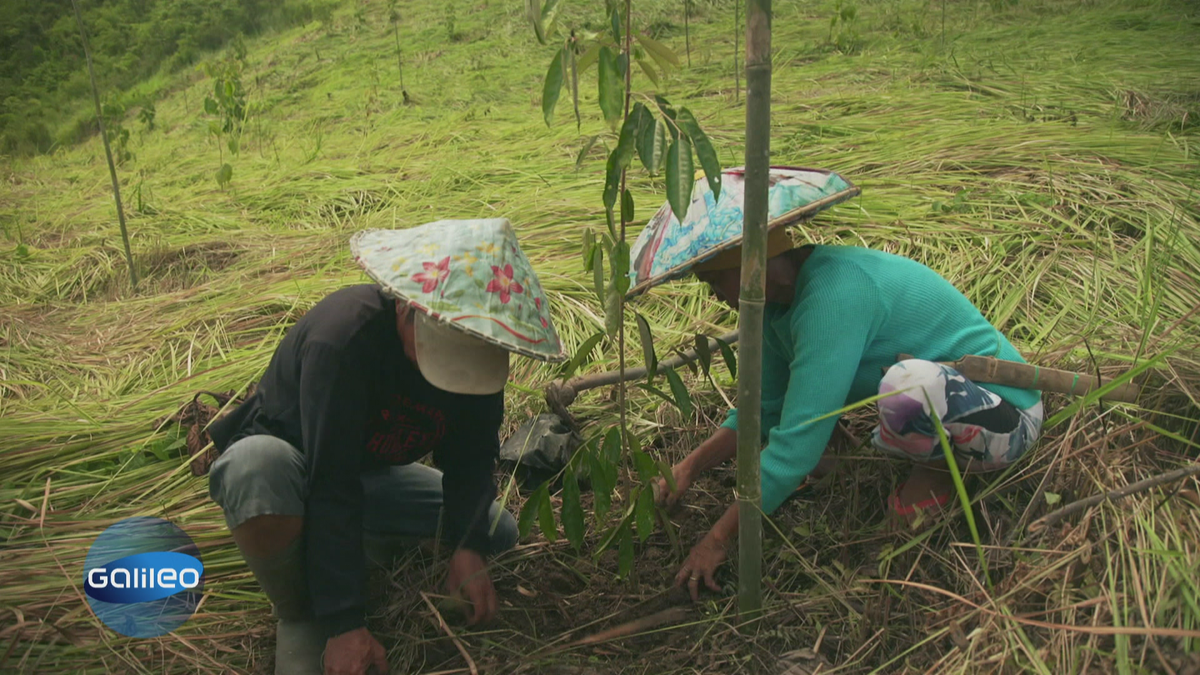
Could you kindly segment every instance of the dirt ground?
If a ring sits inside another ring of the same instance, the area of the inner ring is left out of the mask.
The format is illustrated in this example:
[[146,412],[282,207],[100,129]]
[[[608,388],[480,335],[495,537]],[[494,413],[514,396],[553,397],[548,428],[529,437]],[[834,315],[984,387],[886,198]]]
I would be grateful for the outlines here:
[[[633,570],[626,579],[619,578],[616,546],[596,556],[588,554],[598,547],[594,531],[580,556],[561,540],[551,545],[540,536],[493,561],[492,571],[501,606],[498,618],[486,627],[469,628],[443,600],[439,610],[456,639],[450,637],[421,595],[422,590],[435,605],[441,600],[444,565],[427,550],[415,552],[399,562],[392,573],[372,579],[377,596],[387,598],[373,613],[371,627],[385,642],[392,637],[391,663],[396,672],[446,673],[471,672],[464,651],[480,673],[552,673],[573,674],[705,672],[780,673],[779,656],[791,650],[816,647],[836,659],[856,637],[822,630],[819,614],[808,616],[782,602],[769,607],[761,623],[743,626],[736,615],[736,580],[729,563],[717,574],[722,592],[703,591],[700,603],[693,603],[685,591],[671,587],[682,557],[724,511],[734,483],[733,467],[720,467],[693,485],[685,504],[670,514],[679,534],[679,551],[661,529],[636,548]],[[799,553],[815,563],[858,567],[879,550],[882,539],[872,537],[853,546],[831,547],[829,526],[819,524],[819,494],[789,502],[774,519],[794,533],[809,533]],[[765,589],[799,593],[814,583],[768,568]],[[591,644],[578,644],[640,619],[659,625],[642,626],[634,634]],[[780,537],[767,537],[768,560],[790,557]]]

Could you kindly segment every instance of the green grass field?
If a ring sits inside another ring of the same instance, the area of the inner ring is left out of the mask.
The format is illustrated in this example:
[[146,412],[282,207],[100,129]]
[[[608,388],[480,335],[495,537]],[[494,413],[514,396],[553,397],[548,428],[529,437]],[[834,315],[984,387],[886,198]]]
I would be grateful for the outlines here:
[[[1087,510],[1037,535],[1027,525],[1060,504],[1119,488],[1197,460],[1200,400],[1200,14],[1193,2],[1161,0],[865,0],[852,23],[829,28],[834,2],[775,0],[772,161],[836,170],[862,187],[862,196],[821,215],[799,232],[810,241],[875,247],[920,259],[953,281],[1032,361],[1114,375],[1155,358],[1140,405],[1117,405],[1049,395],[1046,439],[1018,471],[976,485],[976,510],[993,585],[987,585],[961,514],[918,535],[883,531],[883,499],[905,468],[858,447],[817,504],[789,504],[767,526],[768,622],[738,628],[731,594],[692,609],[686,629],[639,638],[635,648],[548,650],[559,635],[545,625],[459,633],[484,672],[708,672],[773,672],[778,653],[813,645],[842,672],[1196,672],[1200,665],[1200,505],[1195,477]],[[349,0],[328,20],[249,40],[245,82],[252,108],[236,158],[212,141],[202,103],[212,84],[198,69],[156,77],[138,90],[157,98],[157,129],[146,132],[130,113],[132,159],[119,166],[140,286],[130,289],[100,139],[0,167],[0,617],[0,671],[24,673],[187,673],[270,672],[269,606],[242,564],[204,481],[188,471],[178,427],[160,422],[199,391],[241,390],[258,377],[285,329],[330,290],[366,279],[350,260],[347,239],[360,229],[406,227],[441,218],[509,217],[551,297],[556,325],[571,351],[604,323],[579,255],[582,230],[603,227],[603,145],[614,142],[595,107],[595,72],[582,76],[582,128],[561,101],[552,129],[541,122],[541,81],[553,49],[537,45],[519,2],[415,0],[400,9],[406,104],[383,0]],[[199,541],[207,571],[207,596],[197,615],[174,637],[128,640],[100,626],[84,600],[80,574],[88,546],[104,527],[132,514],[170,518]],[[685,59],[658,90],[696,113],[727,167],[741,164],[745,97],[734,89],[733,2],[700,0],[693,10],[688,66],[681,2],[636,0],[635,18]],[[662,588],[659,534],[640,547],[640,577],[616,583],[609,565],[540,536],[497,562],[506,616],[530,612],[515,580],[566,567],[580,580],[565,601],[621,611]],[[372,621],[392,655],[393,672],[464,672],[465,663],[406,590]],[[635,306],[653,324],[660,352],[736,323],[695,283],[655,290]],[[630,395],[634,424],[672,462],[706,434],[724,406],[718,393],[696,381],[697,417],[688,420],[643,392]],[[542,409],[541,389],[557,371],[526,363],[518,367],[507,396],[513,426]],[[662,182],[631,171],[638,227],[666,199]],[[562,24],[600,28],[604,19],[592,3],[566,2]],[[616,414],[607,392],[593,392],[575,410],[600,422]],[[424,559],[396,577],[422,576],[436,592],[436,563]],[[613,368],[618,354],[607,344],[589,370]],[[235,171],[223,190],[214,177],[223,160]],[[870,415],[852,416],[851,430],[864,439]],[[601,137],[577,170],[576,155],[593,134]],[[642,351],[632,330],[627,357],[640,364]],[[691,519],[683,540],[702,534],[706,521]],[[634,79],[638,95],[656,91],[646,79]]]

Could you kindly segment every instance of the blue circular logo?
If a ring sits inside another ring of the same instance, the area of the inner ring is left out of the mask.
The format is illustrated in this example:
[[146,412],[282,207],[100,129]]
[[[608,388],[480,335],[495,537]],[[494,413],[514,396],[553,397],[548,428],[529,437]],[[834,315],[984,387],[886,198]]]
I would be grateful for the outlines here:
[[129,637],[144,638],[161,636],[178,628],[192,616],[203,594],[203,567],[196,544],[180,528],[162,519],[150,517],[136,517],[122,520],[106,529],[89,548],[84,570],[84,587],[90,607],[98,618],[112,630]]

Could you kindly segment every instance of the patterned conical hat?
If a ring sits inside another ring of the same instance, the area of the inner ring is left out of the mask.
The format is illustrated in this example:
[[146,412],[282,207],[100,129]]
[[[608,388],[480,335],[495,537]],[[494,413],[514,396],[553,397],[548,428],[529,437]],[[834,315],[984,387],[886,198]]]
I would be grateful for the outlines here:
[[[682,224],[675,216],[669,204],[665,203],[640,233],[631,250],[630,289],[626,297],[632,298],[657,285],[686,276],[695,265],[742,243],[745,168],[723,170],[719,200],[714,198],[706,180],[702,177],[696,181],[691,202]],[[771,167],[769,177],[769,228],[782,227],[810,218],[820,211],[858,195],[861,190],[837,174],[827,170],[789,167]]]
[[351,240],[351,249],[357,263],[386,291],[439,321],[504,349],[541,361],[562,361],[567,358],[551,321],[547,298],[507,219],[498,218],[477,220],[441,220],[405,230],[370,230],[357,233]]

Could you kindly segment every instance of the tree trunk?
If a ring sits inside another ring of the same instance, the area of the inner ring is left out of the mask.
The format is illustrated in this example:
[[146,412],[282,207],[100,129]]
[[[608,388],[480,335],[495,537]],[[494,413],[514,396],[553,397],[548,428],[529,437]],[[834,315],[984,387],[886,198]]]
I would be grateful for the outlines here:
[[762,329],[765,300],[765,281],[770,151],[771,21],[771,0],[748,0],[747,11],[745,67],[747,84],[744,229],[739,316],[740,346],[738,396],[737,502],[739,510],[739,614],[750,619],[761,610],[762,524],[760,466],[761,434],[761,381]]
[[77,0],[71,0],[80,32],[91,84],[99,131],[103,142],[110,174],[120,230],[123,242],[125,255],[130,275],[132,288],[136,289],[138,278],[132,255],[120,193],[119,183],[109,141],[106,133],[100,100],[85,28]]

